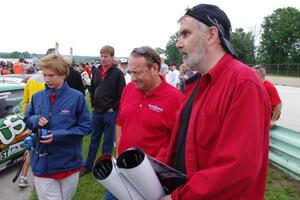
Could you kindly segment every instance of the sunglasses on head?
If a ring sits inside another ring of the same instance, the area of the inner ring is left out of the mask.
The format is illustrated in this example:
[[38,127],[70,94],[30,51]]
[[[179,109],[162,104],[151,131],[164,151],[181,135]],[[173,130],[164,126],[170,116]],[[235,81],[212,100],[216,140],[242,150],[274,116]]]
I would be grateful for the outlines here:
[[131,54],[135,53],[141,55],[147,59],[149,61],[153,63],[155,63],[159,65],[160,65],[160,59],[158,62],[157,58],[156,58],[147,52],[145,48],[141,47],[137,48],[134,48]]

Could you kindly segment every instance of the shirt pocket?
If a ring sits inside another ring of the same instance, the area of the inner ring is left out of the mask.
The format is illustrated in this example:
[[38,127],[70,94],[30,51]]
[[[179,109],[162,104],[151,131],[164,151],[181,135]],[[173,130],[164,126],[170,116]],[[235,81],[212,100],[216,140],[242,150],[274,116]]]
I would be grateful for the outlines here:
[[222,118],[220,114],[216,114],[200,113],[197,121],[195,126],[197,127],[196,129],[198,133],[196,135],[196,139],[197,145],[201,150],[208,151],[212,151],[215,146],[217,142],[222,126]]

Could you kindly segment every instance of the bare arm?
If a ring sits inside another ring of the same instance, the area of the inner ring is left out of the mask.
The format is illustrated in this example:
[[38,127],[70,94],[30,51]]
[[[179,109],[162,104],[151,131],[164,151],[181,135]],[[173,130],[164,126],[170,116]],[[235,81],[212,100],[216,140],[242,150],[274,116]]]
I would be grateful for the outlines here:
[[118,156],[118,147],[121,135],[121,127],[122,126],[116,125],[116,156]]
[[271,127],[272,127],[276,124],[276,120],[277,120],[281,112],[282,104],[283,103],[280,103],[278,104],[274,107],[273,112],[271,119]]

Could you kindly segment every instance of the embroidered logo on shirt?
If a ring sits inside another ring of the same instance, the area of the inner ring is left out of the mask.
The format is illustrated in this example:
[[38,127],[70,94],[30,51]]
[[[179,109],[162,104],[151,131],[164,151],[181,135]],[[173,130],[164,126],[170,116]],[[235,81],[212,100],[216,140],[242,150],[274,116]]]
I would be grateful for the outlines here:
[[163,108],[161,108],[157,106],[152,104],[148,104],[148,108],[154,111],[159,112],[163,112]]
[[64,115],[68,115],[72,112],[70,110],[66,109],[62,109],[60,112],[60,114]]

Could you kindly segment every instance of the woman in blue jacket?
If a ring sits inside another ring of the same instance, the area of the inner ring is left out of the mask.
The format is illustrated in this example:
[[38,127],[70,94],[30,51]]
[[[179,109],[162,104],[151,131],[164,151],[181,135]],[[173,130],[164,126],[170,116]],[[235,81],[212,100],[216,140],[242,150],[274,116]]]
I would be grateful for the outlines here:
[[90,120],[85,98],[83,94],[69,87],[65,80],[69,72],[69,63],[63,56],[55,54],[49,54],[40,61],[40,69],[42,70],[46,85],[45,90],[40,91],[33,95],[32,99],[24,120],[28,127],[35,132],[34,143],[33,149],[30,152],[31,165],[34,176],[34,182],[39,199],[48,199],[67,200],[71,199],[76,190],[79,177],[79,172],[83,166],[82,149],[82,138],[90,132]]

